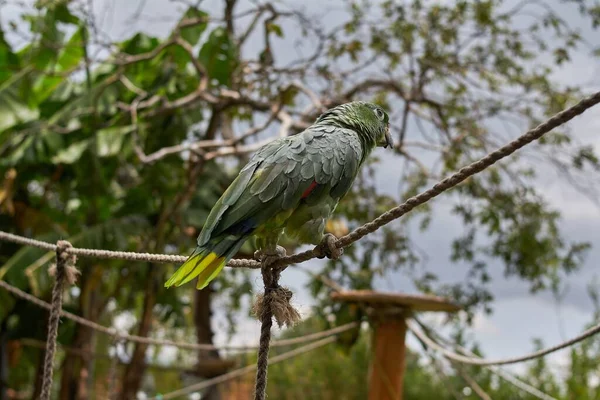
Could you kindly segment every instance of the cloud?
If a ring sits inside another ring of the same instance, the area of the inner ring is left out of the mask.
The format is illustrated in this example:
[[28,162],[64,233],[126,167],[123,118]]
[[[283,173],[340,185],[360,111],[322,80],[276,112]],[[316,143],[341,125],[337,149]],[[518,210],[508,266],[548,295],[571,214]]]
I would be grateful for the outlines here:
[[490,318],[482,312],[478,312],[474,317],[473,324],[473,329],[475,333],[481,333],[493,335],[496,335],[500,333],[500,330],[491,318]]

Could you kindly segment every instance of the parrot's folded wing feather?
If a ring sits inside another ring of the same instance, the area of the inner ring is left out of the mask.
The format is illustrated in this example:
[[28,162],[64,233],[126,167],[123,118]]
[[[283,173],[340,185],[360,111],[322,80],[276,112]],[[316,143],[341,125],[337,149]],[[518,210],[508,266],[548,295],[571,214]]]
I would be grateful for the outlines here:
[[231,206],[235,205],[248,187],[251,180],[256,178],[258,168],[267,158],[275,153],[285,145],[284,140],[280,139],[272,142],[266,145],[257,151],[250,161],[240,172],[221,197],[213,207],[198,238],[198,245],[202,246],[206,245],[216,232],[213,232]]
[[310,202],[318,202],[321,196],[328,195],[337,200],[348,191],[358,171],[363,155],[359,140],[354,132],[341,128],[333,128],[329,126],[313,126],[301,134],[277,140],[262,148],[256,153],[227,190],[212,211],[202,232],[199,244],[207,242],[210,238],[220,234],[244,231],[249,231],[260,226],[283,211],[296,207],[307,194],[311,195]]

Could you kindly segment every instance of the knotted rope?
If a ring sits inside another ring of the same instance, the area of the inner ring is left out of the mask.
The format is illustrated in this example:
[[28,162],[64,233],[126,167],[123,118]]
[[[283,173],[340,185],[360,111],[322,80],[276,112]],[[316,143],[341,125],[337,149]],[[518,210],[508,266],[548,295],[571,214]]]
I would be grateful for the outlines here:
[[[286,267],[276,265],[277,260],[285,256],[285,249],[278,246],[276,255],[255,253],[255,257],[261,259],[261,270],[264,287],[264,294],[259,294],[253,307],[253,312],[261,322],[261,332],[259,342],[255,388],[255,400],[264,400],[266,396],[266,391],[268,368],[268,357],[270,348],[271,332],[274,317],[280,329],[283,325],[292,326],[300,321],[301,317],[297,310],[291,305],[292,291],[279,285],[280,274]],[[336,237],[331,234],[326,234],[318,247],[318,258],[326,257],[337,259],[343,254],[343,250],[336,246]]]
[[68,248],[72,247],[68,241],[57,241],[56,250],[56,265],[50,268],[49,273],[56,279],[52,291],[52,296],[50,314],[48,322],[48,330],[45,355],[41,395],[41,400],[50,400],[53,376],[54,360],[56,349],[58,330],[62,306],[62,294],[65,280],[71,284],[75,283],[78,272],[75,267],[76,256],[67,252]]
[[[272,263],[264,261],[260,264],[252,260],[231,260],[229,266],[252,268],[261,266],[265,291],[262,300],[257,301],[256,309],[262,323],[257,376],[256,399],[264,400],[266,385],[267,361],[274,308],[279,307],[294,309],[290,306],[291,292],[279,287],[278,282],[281,271],[288,265],[303,262],[313,258],[326,256],[337,258],[341,253],[335,251],[334,247],[340,249],[349,245],[409,212],[414,208],[427,202],[447,190],[453,187],[542,136],[554,128],[563,124],[600,102],[600,92],[596,92],[570,108],[558,113],[542,124],[530,130],[512,142],[469,165],[420,194],[410,198],[403,203],[384,213],[374,220],[356,229],[352,232],[336,240],[326,237],[325,246],[320,245],[310,250],[290,256],[277,257]],[[62,291],[65,277],[70,282],[74,282],[76,275],[73,270],[69,273],[65,265],[75,263],[74,255],[114,259],[143,260],[161,262],[183,262],[186,257],[173,255],[143,254],[90,249],[73,249],[68,242],[60,242],[56,245],[27,238],[0,231],[0,239],[57,252],[56,280],[52,295],[52,305],[49,324],[41,399],[45,400],[49,399],[51,386],[54,354],[56,347],[54,343],[57,334],[59,319],[62,312]],[[299,317],[296,310],[288,315],[284,313],[279,315],[278,323],[285,323]],[[537,358],[551,351],[534,353]],[[5,288],[21,292],[23,292],[6,284]],[[471,360],[471,364],[482,365],[490,365],[490,363],[476,363]]]
[[344,251],[343,247],[338,247],[337,243],[338,239],[332,234],[328,233],[324,235],[323,239],[319,245],[315,247],[313,251],[315,256],[320,259],[327,257],[331,259],[337,260],[343,255]]
[[264,400],[266,396],[266,391],[268,367],[268,359],[270,347],[271,335],[271,331],[274,316],[280,328],[284,325],[291,326],[300,320],[300,316],[298,312],[290,303],[293,294],[289,289],[279,285],[279,279],[284,268],[273,266],[274,262],[286,253],[283,248],[277,247],[277,255],[261,254],[261,270],[264,287],[264,294],[259,294],[253,307],[253,312],[261,322],[261,330],[259,342],[256,379],[255,384],[255,400]]

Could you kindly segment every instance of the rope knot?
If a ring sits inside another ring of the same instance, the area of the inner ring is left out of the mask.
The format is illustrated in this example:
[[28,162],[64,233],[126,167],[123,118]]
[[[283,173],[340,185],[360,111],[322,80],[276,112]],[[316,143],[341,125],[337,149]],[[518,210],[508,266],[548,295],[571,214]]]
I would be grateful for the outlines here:
[[60,256],[64,257],[68,256],[68,249],[73,247],[69,241],[63,240],[59,240],[56,245],[57,247],[57,252]]
[[254,255],[261,260],[262,265],[261,269],[265,291],[261,294],[258,294],[253,307],[253,312],[256,317],[262,321],[274,317],[277,323],[280,328],[284,325],[289,327],[295,325],[301,318],[299,313],[291,304],[293,293],[287,288],[279,285],[279,279],[284,268],[274,266],[277,260],[285,255],[285,249],[277,245],[276,254],[268,254],[264,252],[258,252]]
[[76,255],[69,252],[69,249],[73,247],[70,242],[63,240],[58,240],[56,246],[57,262],[50,265],[48,272],[50,276],[56,278],[57,276],[57,264],[60,264],[64,268],[65,278],[70,285],[74,285],[76,282],[78,277],[81,273],[75,266],[77,259]]
[[257,371],[255,383],[255,400],[264,400],[266,396],[267,375],[268,367],[268,356],[270,347],[271,331],[274,317],[280,328],[284,325],[288,326],[292,326],[300,320],[300,315],[296,309],[291,305],[292,292],[288,289],[279,285],[279,281],[282,271],[286,268],[277,266],[277,260],[285,255],[285,249],[277,245],[275,254],[264,251],[260,251],[255,254],[255,257],[260,258],[262,275],[264,287],[264,294],[258,294],[252,308],[253,312],[261,323],[261,330],[257,363]]
[[299,313],[291,304],[291,300],[293,296],[293,292],[288,288],[277,285],[277,287],[266,289],[264,294],[262,293],[258,294],[255,302],[253,306],[253,312],[257,318],[262,320],[266,313],[267,319],[271,313],[280,328],[284,326],[291,327],[298,323],[302,319]]
[[328,233],[323,236],[323,238],[319,245],[316,246],[314,250],[316,257],[321,259],[326,257],[330,259],[336,260],[340,258],[343,254],[343,248],[337,246],[338,239],[332,233]]

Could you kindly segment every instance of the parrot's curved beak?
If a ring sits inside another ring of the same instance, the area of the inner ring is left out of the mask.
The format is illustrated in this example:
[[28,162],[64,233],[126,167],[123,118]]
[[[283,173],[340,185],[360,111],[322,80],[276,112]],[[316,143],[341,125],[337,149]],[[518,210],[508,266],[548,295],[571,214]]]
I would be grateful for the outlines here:
[[383,147],[386,148],[389,146],[391,148],[393,148],[393,140],[388,126],[386,129],[385,136],[385,145],[384,143]]

